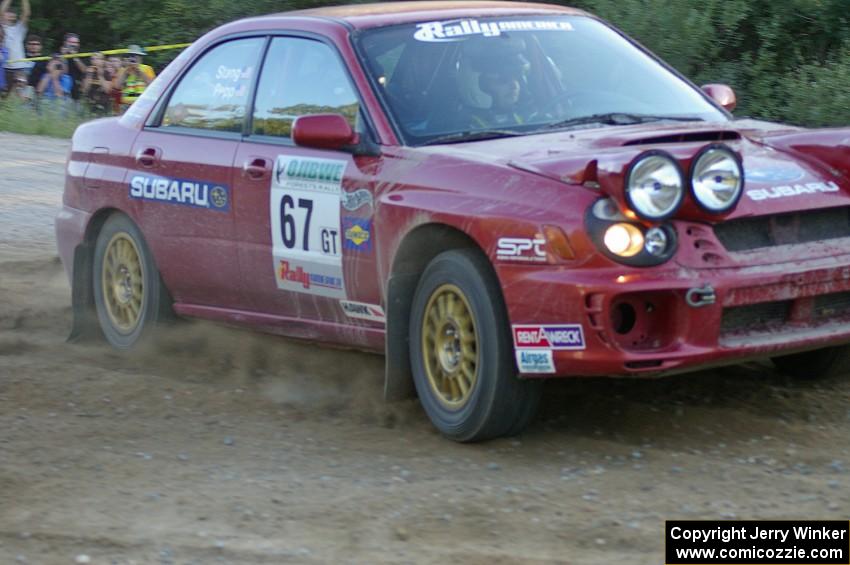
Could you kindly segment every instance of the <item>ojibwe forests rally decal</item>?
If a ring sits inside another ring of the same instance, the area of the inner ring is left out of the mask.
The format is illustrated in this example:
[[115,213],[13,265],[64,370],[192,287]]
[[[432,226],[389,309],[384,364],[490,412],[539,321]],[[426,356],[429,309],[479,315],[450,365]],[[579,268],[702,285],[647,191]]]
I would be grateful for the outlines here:
[[346,298],[342,264],[342,252],[340,210],[343,177],[347,162],[343,160],[336,160],[279,155],[272,176],[270,204],[274,270],[278,289],[341,299]]

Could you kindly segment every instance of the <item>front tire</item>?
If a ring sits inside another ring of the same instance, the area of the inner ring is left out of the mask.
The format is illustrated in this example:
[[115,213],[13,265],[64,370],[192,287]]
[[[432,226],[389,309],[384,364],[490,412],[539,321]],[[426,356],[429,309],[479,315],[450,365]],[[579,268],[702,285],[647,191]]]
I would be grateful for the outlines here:
[[96,311],[104,337],[113,347],[123,350],[130,349],[147,336],[168,310],[169,300],[150,251],[139,228],[124,214],[116,214],[107,219],[98,236],[94,250],[93,282]]
[[410,352],[415,385],[421,402],[431,421],[440,432],[451,439],[462,442],[480,441],[521,432],[533,418],[541,395],[542,382],[517,378],[507,315],[500,288],[488,260],[478,250],[465,249],[443,252],[430,263],[420,279],[413,302],[410,325]]
[[772,358],[774,363],[780,372],[801,380],[817,380],[825,378],[831,378],[850,373],[850,345],[832,347]]

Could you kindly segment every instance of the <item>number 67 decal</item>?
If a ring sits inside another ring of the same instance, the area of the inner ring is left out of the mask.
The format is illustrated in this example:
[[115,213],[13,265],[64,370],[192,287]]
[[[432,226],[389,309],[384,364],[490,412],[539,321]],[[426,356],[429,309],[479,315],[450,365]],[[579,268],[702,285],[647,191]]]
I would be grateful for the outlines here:
[[[294,209],[294,201],[291,195],[286,194],[282,197],[280,207],[281,233],[283,243],[286,248],[291,249],[295,247],[297,242],[296,220],[288,210]],[[313,209],[313,201],[309,199],[299,198],[298,203],[299,208],[306,210],[306,216],[304,223],[302,241],[302,248],[305,252],[310,250],[309,243],[309,230]]]

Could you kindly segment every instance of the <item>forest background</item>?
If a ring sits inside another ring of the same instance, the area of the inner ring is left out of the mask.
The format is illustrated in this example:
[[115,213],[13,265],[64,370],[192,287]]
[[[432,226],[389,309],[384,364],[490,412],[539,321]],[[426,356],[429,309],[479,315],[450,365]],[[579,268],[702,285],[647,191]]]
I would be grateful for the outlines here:
[[[648,47],[697,84],[713,82],[727,83],[735,89],[740,104],[735,114],[811,126],[850,125],[850,0],[576,0],[562,3],[582,8],[601,16]],[[43,36],[46,54],[59,47],[63,34],[70,31],[80,34],[82,51],[102,50],[135,44],[152,45],[191,42],[218,25],[242,17],[333,4],[341,2],[305,0],[32,0],[31,32]],[[150,60],[159,71],[177,51],[151,55]],[[19,0],[14,0],[13,7],[19,11]]]

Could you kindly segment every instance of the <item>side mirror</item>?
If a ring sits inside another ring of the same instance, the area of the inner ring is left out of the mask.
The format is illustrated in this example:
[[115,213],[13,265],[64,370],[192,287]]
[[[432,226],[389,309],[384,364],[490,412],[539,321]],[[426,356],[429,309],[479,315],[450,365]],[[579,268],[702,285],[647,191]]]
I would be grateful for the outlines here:
[[733,111],[737,105],[737,100],[736,95],[733,89],[727,85],[723,84],[706,84],[701,87],[704,92],[716,102],[729,112]]
[[339,114],[313,114],[297,117],[292,127],[292,138],[296,145],[305,147],[336,150],[348,146],[356,145],[359,141],[359,136],[355,133],[345,117]]

